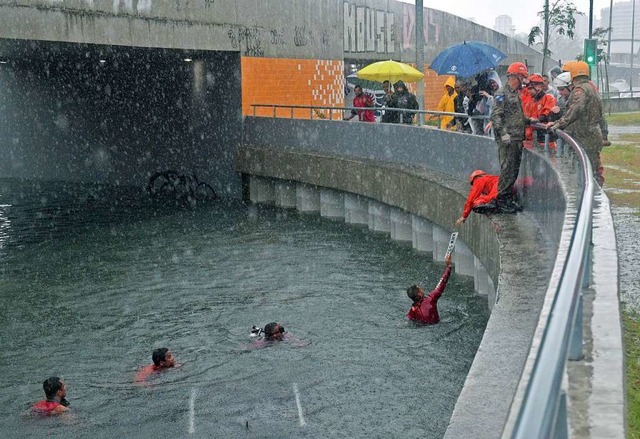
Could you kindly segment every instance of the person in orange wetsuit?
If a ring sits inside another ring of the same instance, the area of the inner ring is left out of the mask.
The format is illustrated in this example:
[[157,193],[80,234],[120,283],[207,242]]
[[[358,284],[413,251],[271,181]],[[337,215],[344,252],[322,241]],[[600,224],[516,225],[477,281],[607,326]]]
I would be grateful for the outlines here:
[[[553,107],[556,107],[556,99],[550,94],[545,91],[544,78],[538,74],[533,74],[529,76],[529,82],[528,89],[530,98],[524,105],[525,116],[531,118],[532,123],[538,122],[545,123],[549,122]],[[535,142],[544,146],[546,130],[535,130],[530,125],[525,128],[525,139],[531,142],[526,145],[531,145]],[[552,149],[556,149],[555,138],[550,142],[549,147]]]
[[471,173],[469,178],[471,186],[463,211],[462,216],[456,221],[455,225],[458,226],[466,221],[466,219],[475,207],[488,204],[497,198],[499,176],[495,175],[489,175],[481,170],[476,170]]
[[34,414],[44,416],[52,416],[61,414],[68,411],[69,402],[66,399],[66,384],[58,377],[50,377],[43,382],[43,388],[47,399],[36,402],[31,408],[31,412]]
[[152,357],[153,364],[141,368],[137,373],[135,377],[135,383],[142,383],[146,381],[150,375],[157,373],[176,366],[175,360],[171,351],[167,348],[164,347],[153,350]]
[[423,288],[418,285],[413,285],[407,289],[407,294],[409,298],[413,300],[413,304],[407,315],[407,319],[424,324],[437,324],[440,320],[437,306],[437,302],[444,291],[451,273],[451,255],[446,255],[445,260],[446,268],[437,286],[426,296]]

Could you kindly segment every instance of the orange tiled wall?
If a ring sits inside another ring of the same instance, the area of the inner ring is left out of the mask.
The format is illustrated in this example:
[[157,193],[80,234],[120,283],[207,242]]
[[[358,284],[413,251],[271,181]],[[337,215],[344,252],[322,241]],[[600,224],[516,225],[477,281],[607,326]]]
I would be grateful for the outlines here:
[[[344,64],[342,60],[316,60],[272,58],[241,57],[242,85],[242,99],[243,115],[253,115],[251,104],[311,105],[318,106],[344,106]],[[310,110],[294,110],[294,118],[310,118]],[[273,108],[256,110],[257,115],[273,115]],[[277,116],[290,117],[290,109],[280,109]],[[341,118],[342,114],[335,114],[334,118]]]
[[[241,57],[242,80],[242,99],[243,115],[253,115],[251,104],[309,105],[320,106],[344,106],[344,64],[342,60],[320,60]],[[425,96],[424,109],[435,110],[444,90],[444,84],[448,76],[440,76],[425,67]],[[294,110],[294,118],[310,118],[310,110]],[[256,115],[273,116],[273,108],[256,109]],[[290,117],[291,113],[289,109],[279,109],[276,114],[281,117]],[[408,84],[408,88],[415,93],[416,89],[415,84]],[[341,114],[333,114],[334,118],[341,118]],[[328,111],[322,112],[328,117]]]

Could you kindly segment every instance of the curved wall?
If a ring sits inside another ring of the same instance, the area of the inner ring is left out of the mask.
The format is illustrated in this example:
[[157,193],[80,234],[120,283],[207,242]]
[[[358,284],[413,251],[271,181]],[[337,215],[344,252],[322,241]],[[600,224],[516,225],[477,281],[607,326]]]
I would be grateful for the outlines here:
[[[496,144],[488,139],[424,128],[396,126],[375,126],[334,122],[255,118],[246,118],[242,145],[235,165],[242,174],[290,180],[363,195],[427,219],[449,232],[461,211],[469,188],[467,177],[471,170],[481,166],[494,174],[498,168]],[[451,419],[446,438],[468,437],[470,431],[481,431],[477,437],[498,437],[507,424],[514,401],[521,397],[523,370],[530,366],[530,348],[537,335],[540,314],[544,309],[550,282],[556,282],[555,259],[569,230],[564,227],[567,214],[566,186],[571,186],[571,169],[568,178],[560,178],[550,160],[541,153],[525,151],[521,168],[520,191],[527,210],[526,215],[490,217],[472,214],[460,231],[460,237],[487,270],[497,287],[496,298],[486,330]],[[390,143],[388,139],[403,139],[401,143]]]

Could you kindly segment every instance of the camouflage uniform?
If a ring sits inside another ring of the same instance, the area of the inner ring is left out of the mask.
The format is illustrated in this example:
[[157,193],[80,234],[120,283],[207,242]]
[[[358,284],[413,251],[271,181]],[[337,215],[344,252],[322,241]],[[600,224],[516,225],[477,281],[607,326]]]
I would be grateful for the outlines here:
[[[501,166],[498,188],[498,203],[503,203],[512,199],[513,187],[519,172],[525,134],[525,128],[529,120],[524,115],[522,102],[519,92],[506,85],[497,91],[494,100],[494,105],[490,118],[495,134],[499,149],[499,158]],[[510,141],[504,141],[503,136],[510,135]]]
[[552,125],[551,129],[561,129],[574,138],[585,151],[591,163],[595,178],[598,184],[602,185],[604,181],[600,159],[600,153],[602,148],[603,140],[600,123],[603,118],[601,102],[599,96],[586,76],[578,76],[574,82],[574,87],[568,100],[566,112],[557,122]]

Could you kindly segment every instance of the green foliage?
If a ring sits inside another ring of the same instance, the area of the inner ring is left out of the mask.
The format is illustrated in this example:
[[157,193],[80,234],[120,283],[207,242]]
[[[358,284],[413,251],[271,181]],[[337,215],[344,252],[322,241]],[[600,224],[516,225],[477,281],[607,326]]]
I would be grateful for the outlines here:
[[[573,2],[566,0],[557,0],[550,2],[548,7],[549,33],[564,35],[573,40],[576,23],[575,18],[575,14],[585,15],[577,10]],[[545,55],[548,56],[552,53],[548,49],[548,44],[544,41],[544,31],[538,26],[534,26],[530,31],[527,39],[529,47],[535,44],[543,44]],[[546,2],[542,10],[536,14],[544,20],[545,18],[547,5]]]

